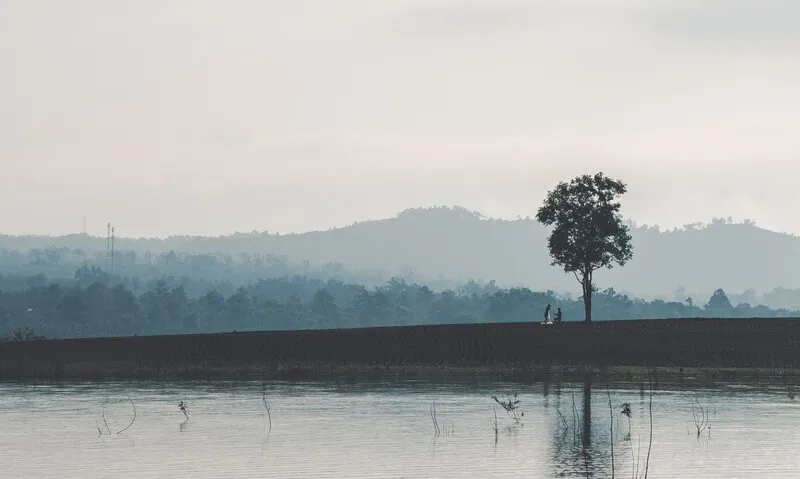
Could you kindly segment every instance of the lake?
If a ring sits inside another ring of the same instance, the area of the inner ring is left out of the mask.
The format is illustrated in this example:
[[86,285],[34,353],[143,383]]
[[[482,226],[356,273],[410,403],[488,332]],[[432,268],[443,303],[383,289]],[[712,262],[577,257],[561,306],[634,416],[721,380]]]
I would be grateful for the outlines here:
[[[660,384],[652,396],[652,446],[646,463],[650,434],[650,394],[646,382],[554,382],[530,384],[404,381],[398,382],[266,382],[207,381],[203,382],[116,382],[0,383],[0,476],[28,478],[143,477],[249,477],[458,478],[489,477],[506,478],[587,477],[611,477],[612,445],[616,478],[642,477],[647,463],[647,477],[745,477],[800,477],[800,399],[791,398],[793,389],[780,381],[763,383]],[[519,426],[490,396],[505,400],[515,390],[523,416]],[[693,411],[698,423],[709,423],[698,437]],[[188,421],[177,405],[183,400],[187,406]],[[629,403],[630,419],[622,413],[622,403]],[[432,419],[433,404],[438,422],[438,435]],[[615,417],[610,421],[609,394]],[[268,417],[262,389],[270,407]]]

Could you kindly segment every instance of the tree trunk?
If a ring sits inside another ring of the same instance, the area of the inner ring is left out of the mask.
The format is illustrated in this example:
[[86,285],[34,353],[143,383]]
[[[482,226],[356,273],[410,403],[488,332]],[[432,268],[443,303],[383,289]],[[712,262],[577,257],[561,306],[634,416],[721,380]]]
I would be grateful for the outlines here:
[[591,312],[592,292],[593,288],[592,287],[591,276],[587,274],[584,274],[583,289],[583,295],[585,310],[585,323],[591,323]]

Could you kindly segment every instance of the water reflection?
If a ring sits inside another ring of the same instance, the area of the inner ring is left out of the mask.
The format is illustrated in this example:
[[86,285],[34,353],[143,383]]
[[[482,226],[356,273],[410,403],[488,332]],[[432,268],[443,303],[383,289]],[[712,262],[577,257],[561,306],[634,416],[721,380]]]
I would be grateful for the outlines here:
[[[552,429],[551,437],[552,443],[551,461],[554,476],[563,477],[582,477],[611,474],[612,467],[617,474],[624,470],[627,475],[639,477],[636,473],[637,465],[641,472],[648,467],[646,454],[648,443],[635,445],[631,431],[632,413],[616,392],[613,396],[607,384],[594,389],[595,381],[592,376],[586,375],[578,387],[565,392],[560,388],[556,389],[556,403],[553,407],[557,415],[557,426]],[[640,395],[640,412],[646,409],[646,400]],[[633,419],[639,424],[643,423],[644,416]]]

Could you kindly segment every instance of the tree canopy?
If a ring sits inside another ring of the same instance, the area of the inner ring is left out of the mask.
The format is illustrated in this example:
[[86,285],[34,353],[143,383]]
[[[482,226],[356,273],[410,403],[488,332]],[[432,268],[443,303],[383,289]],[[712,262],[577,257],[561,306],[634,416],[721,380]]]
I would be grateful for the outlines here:
[[621,205],[617,199],[628,190],[622,181],[610,178],[600,172],[593,175],[581,175],[568,182],[560,182],[546,197],[536,216],[537,220],[545,225],[554,227],[548,238],[548,246],[554,265],[561,265],[566,272],[573,272],[582,286],[585,309],[585,322],[591,322],[591,297],[593,290],[593,272],[601,268],[611,268],[616,263],[622,266],[633,257],[633,250],[629,230],[620,213]]

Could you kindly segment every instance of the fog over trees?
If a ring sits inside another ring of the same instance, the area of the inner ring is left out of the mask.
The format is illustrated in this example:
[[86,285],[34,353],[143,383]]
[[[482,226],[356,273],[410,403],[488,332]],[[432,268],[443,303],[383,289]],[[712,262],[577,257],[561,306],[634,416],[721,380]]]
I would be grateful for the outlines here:
[[[527,287],[536,291],[550,290],[581,295],[574,277],[551,265],[547,247],[548,230],[532,218],[496,220],[462,208],[436,207],[406,210],[393,218],[359,223],[339,229],[287,235],[266,232],[238,233],[222,237],[173,236],[166,239],[133,239],[121,237],[115,240],[114,273],[121,277],[158,278],[163,276],[188,277],[198,281],[229,281],[236,287],[266,277],[300,274],[323,279],[334,279],[371,286],[382,285],[393,275],[438,289],[453,288],[470,280],[493,281],[504,287]],[[763,303],[773,307],[800,308],[800,238],[759,228],[751,220],[740,223],[718,217],[707,224],[692,224],[680,229],[663,231],[656,226],[629,224],[637,255],[622,268],[598,272],[595,281],[599,291],[610,287],[634,297],[684,301],[687,297],[707,298],[718,288],[724,289],[733,302]],[[0,236],[0,274],[33,275],[42,273],[50,277],[70,277],[85,262],[106,269],[106,238],[78,234],[60,237],[32,236]],[[118,234],[125,226],[117,225]]]

